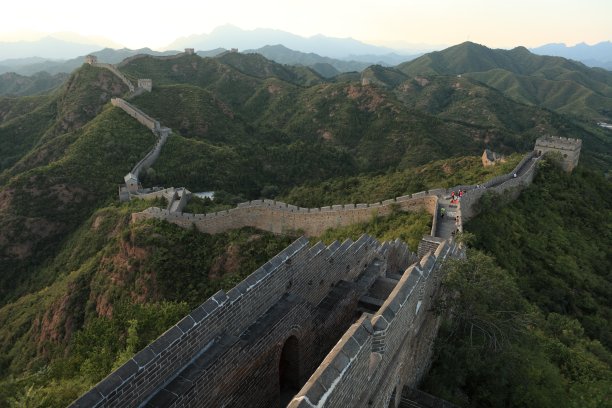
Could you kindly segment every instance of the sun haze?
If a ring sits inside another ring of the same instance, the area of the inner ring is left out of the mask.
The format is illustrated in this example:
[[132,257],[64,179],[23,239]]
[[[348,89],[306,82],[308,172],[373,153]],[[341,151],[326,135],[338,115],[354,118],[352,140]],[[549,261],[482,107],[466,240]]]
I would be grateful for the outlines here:
[[612,39],[609,17],[612,13],[612,2],[605,0],[584,0],[580,2],[559,0],[528,1],[454,0],[429,0],[331,1],[311,0],[279,1],[275,0],[249,1],[204,2],[191,0],[168,3],[107,0],[103,3],[92,3],[70,0],[58,0],[53,2],[39,1],[10,2],[3,5],[0,33],[0,41],[29,40],[37,33],[72,32],[88,36],[102,36],[130,48],[149,47],[160,50],[179,37],[210,32],[218,26],[230,23],[244,29],[269,28],[282,30],[305,36],[320,34],[337,37],[350,37],[366,42],[400,48],[409,44],[427,44],[450,45],[469,40],[493,47],[534,46],[552,42],[563,42],[571,45],[580,42],[594,43]]

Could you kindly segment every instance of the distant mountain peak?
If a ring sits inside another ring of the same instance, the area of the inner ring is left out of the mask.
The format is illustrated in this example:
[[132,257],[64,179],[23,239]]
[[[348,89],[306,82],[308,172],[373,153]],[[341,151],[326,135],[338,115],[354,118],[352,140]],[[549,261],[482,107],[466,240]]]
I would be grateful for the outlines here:
[[544,55],[557,56],[579,61],[591,67],[601,67],[612,71],[612,42],[608,40],[597,43],[593,45],[589,45],[584,42],[571,46],[561,43],[553,43],[547,44],[531,49],[532,52],[539,55]]
[[189,47],[204,50],[219,48],[257,49],[270,44],[281,44],[290,49],[307,53],[313,52],[322,56],[345,59],[350,55],[384,55],[394,52],[394,49],[367,44],[352,38],[342,38],[328,37],[322,34],[317,34],[310,37],[306,37],[279,30],[264,28],[258,28],[251,30],[244,30],[232,25],[224,25],[216,28],[209,33],[180,38],[168,45],[167,49],[181,49]]

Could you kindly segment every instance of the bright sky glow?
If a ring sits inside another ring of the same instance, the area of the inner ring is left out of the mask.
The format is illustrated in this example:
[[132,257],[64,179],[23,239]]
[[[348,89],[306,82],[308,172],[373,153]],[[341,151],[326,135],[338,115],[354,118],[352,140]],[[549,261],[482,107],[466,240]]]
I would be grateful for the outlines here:
[[102,1],[58,0],[8,1],[1,6],[0,23],[0,42],[30,39],[24,32],[73,32],[89,36],[102,36],[130,48],[150,47],[159,50],[179,37],[210,32],[218,26],[230,23],[244,29],[273,28],[305,36],[320,34],[336,37],[350,37],[369,43],[399,47],[403,44],[441,44],[452,45],[468,40],[494,47],[507,48],[522,45],[532,47],[552,42],[561,42],[573,45],[581,41],[591,44],[612,39],[612,0],[351,0],[208,0],[145,1],[135,0],[106,0]]

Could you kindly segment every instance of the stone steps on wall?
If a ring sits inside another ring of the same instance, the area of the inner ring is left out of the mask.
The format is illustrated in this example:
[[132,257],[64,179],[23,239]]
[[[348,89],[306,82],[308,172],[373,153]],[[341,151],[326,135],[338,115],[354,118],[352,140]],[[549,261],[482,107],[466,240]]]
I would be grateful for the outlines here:
[[319,310],[319,314],[325,315],[333,309],[342,299],[346,298],[349,292],[355,289],[355,283],[341,280],[337,283],[331,288],[327,296],[317,305],[317,309]]
[[387,276],[388,277],[379,276],[369,288],[368,292],[359,299],[358,310],[362,312],[374,313],[381,307],[395,287],[399,279],[393,279]]
[[195,380],[222,355],[230,349],[238,340],[235,336],[223,335],[204,347],[198,356],[197,356],[188,364],[170,381],[163,387],[157,390],[147,402],[143,406],[146,408],[160,408],[169,406],[194,385]]
[[399,408],[459,408],[459,407],[447,401],[414,388],[404,387],[401,397]]

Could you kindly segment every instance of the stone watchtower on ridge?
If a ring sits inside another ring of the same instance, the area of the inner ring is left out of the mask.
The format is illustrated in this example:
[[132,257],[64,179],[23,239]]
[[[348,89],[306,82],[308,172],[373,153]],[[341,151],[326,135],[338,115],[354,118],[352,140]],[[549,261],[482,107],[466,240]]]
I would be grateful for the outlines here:
[[545,136],[537,139],[534,149],[538,155],[544,154],[551,151],[560,153],[562,157],[562,166],[565,171],[570,172],[577,166],[579,158],[582,141],[581,139],[576,139],[552,136]]
[[85,58],[85,63],[91,65],[93,65],[97,63],[97,57],[93,55],[87,55]]
[[152,90],[152,79],[138,79],[137,82],[137,87],[145,90],[149,92],[153,91]]

